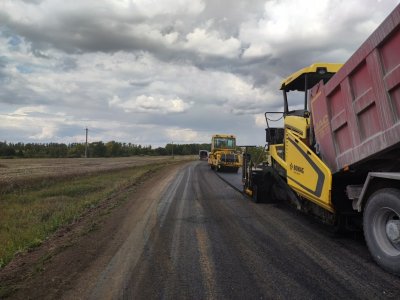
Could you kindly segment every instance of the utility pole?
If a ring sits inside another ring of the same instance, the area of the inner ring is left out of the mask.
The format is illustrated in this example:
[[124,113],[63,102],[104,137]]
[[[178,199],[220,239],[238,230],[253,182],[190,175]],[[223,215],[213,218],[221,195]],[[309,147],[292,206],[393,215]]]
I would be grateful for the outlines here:
[[85,151],[85,158],[87,158],[88,143],[88,129],[87,126],[85,130],[86,132],[86,136]]
[[174,149],[174,145],[172,140],[172,159],[174,159],[174,151],[173,153]]

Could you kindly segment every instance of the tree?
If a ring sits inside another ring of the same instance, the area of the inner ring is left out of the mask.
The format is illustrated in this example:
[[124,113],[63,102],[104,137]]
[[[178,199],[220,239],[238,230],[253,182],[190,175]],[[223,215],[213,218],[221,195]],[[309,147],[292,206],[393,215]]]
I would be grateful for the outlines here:
[[256,165],[266,160],[266,155],[265,148],[260,146],[256,146],[258,147],[249,147],[247,150],[247,151],[251,156],[251,160],[253,161],[254,165]]
[[[101,141],[88,144],[88,157],[115,157],[139,155],[172,155],[172,151],[176,155],[197,155],[200,149],[210,151],[211,145],[209,144],[168,144],[164,147],[160,147],[153,149],[151,145],[144,146],[128,143],[123,143],[114,141],[110,141],[105,144]],[[85,156],[85,143],[72,143],[67,145],[63,143],[16,143],[16,144],[4,142],[0,142],[0,156],[5,157],[12,157],[14,156],[32,158],[42,158],[49,157],[53,158],[66,157],[76,158]]]
[[89,157],[103,157],[107,156],[108,149],[107,148],[105,144],[101,141],[97,142],[90,143],[89,148]]

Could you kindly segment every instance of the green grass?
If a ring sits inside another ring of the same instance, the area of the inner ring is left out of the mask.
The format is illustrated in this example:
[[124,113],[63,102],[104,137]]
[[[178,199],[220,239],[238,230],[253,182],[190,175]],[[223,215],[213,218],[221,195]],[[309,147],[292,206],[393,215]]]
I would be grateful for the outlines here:
[[134,185],[150,172],[160,169],[168,163],[156,164],[115,171],[66,180],[47,185],[17,190],[0,195],[0,268],[6,265],[17,253],[26,251],[39,245],[52,233],[63,225],[70,224],[79,218],[88,209],[95,207],[120,190]]

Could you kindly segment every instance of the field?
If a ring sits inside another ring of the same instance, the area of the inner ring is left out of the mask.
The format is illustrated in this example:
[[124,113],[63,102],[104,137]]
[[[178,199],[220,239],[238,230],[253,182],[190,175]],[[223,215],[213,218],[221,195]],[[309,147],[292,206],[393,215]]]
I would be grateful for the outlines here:
[[[20,187],[22,188],[40,183],[47,180],[52,182],[60,179],[64,179],[83,175],[87,175],[114,170],[119,170],[134,167],[170,161],[172,157],[158,156],[138,156],[136,157],[110,158],[89,158],[91,159],[79,158],[51,159],[6,159],[0,160],[0,193],[14,190]],[[175,161],[183,158],[175,157]]]
[[0,268],[4,267],[17,253],[22,253],[39,245],[60,227],[74,222],[90,210],[94,209],[113,199],[112,206],[116,206],[121,199],[114,201],[119,192],[128,189],[132,189],[142,181],[158,170],[180,162],[193,159],[193,157],[150,157],[129,157],[125,158],[66,159],[13,159],[0,161]]

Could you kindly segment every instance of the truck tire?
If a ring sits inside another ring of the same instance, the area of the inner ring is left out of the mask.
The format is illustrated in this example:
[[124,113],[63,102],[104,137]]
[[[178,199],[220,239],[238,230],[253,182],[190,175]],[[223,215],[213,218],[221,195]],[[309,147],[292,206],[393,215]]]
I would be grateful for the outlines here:
[[386,188],[377,191],[370,196],[365,207],[363,221],[363,226],[365,239],[370,252],[377,264],[387,271],[400,276],[400,190],[392,188]]

